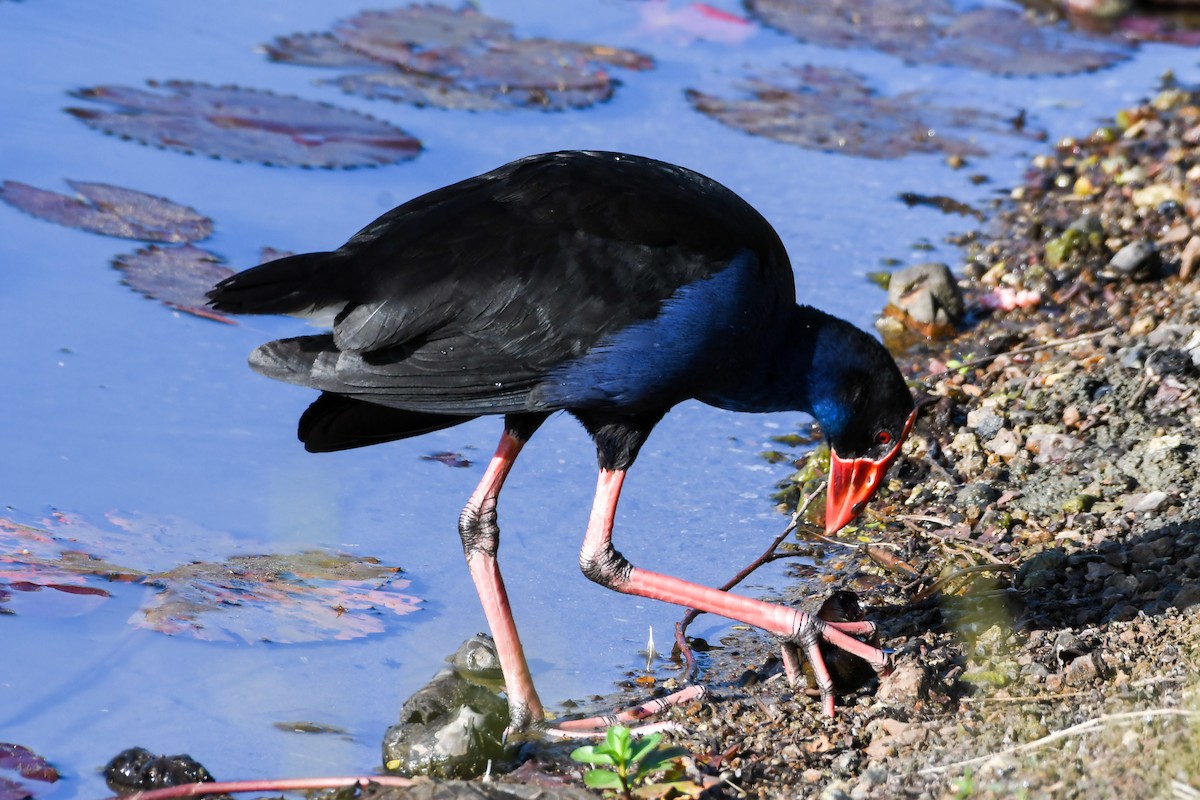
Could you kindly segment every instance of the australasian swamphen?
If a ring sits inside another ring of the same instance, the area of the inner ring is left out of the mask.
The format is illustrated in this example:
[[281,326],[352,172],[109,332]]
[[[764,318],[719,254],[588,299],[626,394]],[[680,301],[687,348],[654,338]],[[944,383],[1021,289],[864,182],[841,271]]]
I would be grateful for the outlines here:
[[458,532],[498,650],[514,728],[542,721],[544,715],[519,640],[498,566],[497,499],[515,457],[549,414],[565,409],[582,423],[595,441],[601,473],[579,563],[586,577],[617,591],[663,600],[752,624],[804,648],[814,668],[826,713],[833,713],[833,690],[817,644],[821,638],[882,668],[885,654],[851,635],[874,630],[869,622],[826,623],[796,609],[740,597],[632,566],[612,545],[613,520],[623,480],[654,425],[675,405],[690,398],[735,411],[805,410],[817,419],[833,450],[825,529],[832,533],[848,523],[875,493],[915,419],[913,398],[892,358],[875,339],[846,322],[796,302],[793,272],[779,236],[758,212],[729,189],[693,171],[651,159],[608,152],[561,152],[532,156],[411,200],[377,219],[335,251],[290,256],[248,270],[220,282],[209,294],[214,309],[235,314],[336,314],[332,332],[269,342],[250,355],[251,367],[265,375],[323,392],[300,418],[299,437],[311,452],[333,451],[391,441],[449,427],[482,415],[504,414],[506,424],[498,448],[460,517]]

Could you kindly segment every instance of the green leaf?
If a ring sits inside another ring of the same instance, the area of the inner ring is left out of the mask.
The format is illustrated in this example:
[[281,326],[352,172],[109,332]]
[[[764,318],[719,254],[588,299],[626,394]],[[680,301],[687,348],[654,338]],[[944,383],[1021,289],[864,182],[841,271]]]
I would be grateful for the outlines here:
[[618,790],[623,789],[621,780],[615,773],[604,770],[590,770],[584,774],[584,783],[589,787],[597,789],[609,789]]
[[600,751],[596,746],[590,745],[586,745],[578,748],[571,753],[571,758],[576,761],[583,763],[610,766],[614,765],[615,761],[609,753]]
[[630,740],[631,736],[630,731],[627,727],[617,725],[609,728],[606,733],[605,744],[609,752],[620,760],[628,761],[631,753]]
[[668,747],[656,751],[640,763],[639,768],[639,775],[649,774],[659,770],[668,768],[673,760],[680,757],[689,754],[687,750],[681,747]]
[[651,753],[656,749],[661,741],[662,737],[662,733],[657,733],[645,737],[633,744],[630,761],[638,762]]

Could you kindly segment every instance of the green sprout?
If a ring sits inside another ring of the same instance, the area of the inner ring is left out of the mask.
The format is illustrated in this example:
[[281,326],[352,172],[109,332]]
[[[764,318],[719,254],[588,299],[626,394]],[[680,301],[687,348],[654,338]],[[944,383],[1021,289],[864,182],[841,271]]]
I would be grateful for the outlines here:
[[571,758],[579,762],[606,768],[589,769],[584,775],[584,782],[588,787],[608,791],[619,792],[621,797],[631,800],[633,788],[646,780],[651,774],[667,769],[671,761],[688,752],[681,747],[658,747],[663,734],[652,734],[635,742],[628,727],[618,725],[608,728],[604,742],[598,745],[589,745],[578,748],[571,753]]

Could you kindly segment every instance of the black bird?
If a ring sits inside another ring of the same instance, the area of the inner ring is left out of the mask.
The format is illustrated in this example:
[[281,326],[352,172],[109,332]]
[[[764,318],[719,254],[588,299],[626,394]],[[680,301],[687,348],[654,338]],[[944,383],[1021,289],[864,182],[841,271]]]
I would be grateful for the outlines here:
[[634,567],[612,546],[612,525],[622,482],[655,424],[676,404],[692,398],[723,409],[758,412],[800,410],[814,415],[834,450],[827,499],[827,531],[835,532],[856,516],[879,487],[915,417],[914,401],[894,361],[875,339],[846,322],[796,302],[793,272],[779,236],[760,214],[731,190],[691,170],[647,158],[608,152],[561,152],[532,156],[411,200],[378,218],[335,251],[289,256],[222,280],[208,295],[218,311],[251,314],[336,314],[332,332],[269,342],[250,355],[250,366],[267,376],[322,391],[299,421],[299,437],[309,451],[325,452],[381,443],[443,429],[483,415],[504,415],[504,431],[495,455],[459,518],[459,535],[501,659],[513,728],[544,719],[498,569],[497,497],[522,446],[551,413],[565,409],[582,423],[596,443],[600,471],[597,492],[579,559],[585,576],[616,591],[665,600],[755,625],[805,649],[814,669],[827,713],[833,712],[832,684],[818,648],[821,638],[882,668],[885,654],[849,634],[871,634],[871,622],[823,622],[798,610],[733,595]]

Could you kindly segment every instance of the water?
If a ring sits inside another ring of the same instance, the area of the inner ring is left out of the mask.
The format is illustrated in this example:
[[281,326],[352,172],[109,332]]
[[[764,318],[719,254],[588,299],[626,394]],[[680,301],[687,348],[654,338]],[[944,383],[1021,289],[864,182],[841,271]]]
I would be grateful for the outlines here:
[[[455,533],[456,516],[500,434],[497,420],[483,420],[409,442],[318,457],[306,454],[294,439],[295,420],[313,394],[256,377],[244,366],[247,351],[266,339],[303,332],[301,322],[262,317],[231,328],[172,312],[123,288],[107,261],[135,244],[60,228],[0,206],[0,309],[5,345],[0,352],[0,503],[26,515],[57,507],[98,521],[110,509],[184,520],[214,532],[170,541],[174,560],[222,559],[237,552],[287,552],[315,546],[380,557],[405,568],[424,609],[390,625],[387,635],[318,645],[221,645],[152,633],[127,625],[149,590],[114,584],[109,601],[17,594],[16,616],[0,619],[0,740],[25,744],[51,759],[66,776],[46,797],[93,797],[106,793],[96,770],[124,746],[194,754],[221,779],[370,772],[378,762],[378,741],[401,703],[467,635],[484,628]],[[691,111],[681,92],[752,65],[809,62],[854,67],[887,92],[937,88],[951,99],[1010,115],[1023,106],[1054,137],[1082,132],[1150,92],[1165,69],[1196,81],[1196,53],[1168,46],[1145,46],[1132,61],[1095,75],[1017,81],[936,67],[910,67],[868,52],[822,50],[761,28],[742,46],[661,41],[640,32],[633,2],[486,2],[483,11],[516,23],[519,32],[633,47],[654,54],[660,66],[647,74],[625,73],[615,101],[587,111],[472,115],[367,101],[314,85],[319,71],[270,64],[253,48],[280,34],[321,29],[362,9],[353,2],[285,0],[99,4],[82,0],[0,2],[0,177],[64,191],[63,178],[116,183],[189,204],[217,220],[216,234],[202,245],[244,267],[264,244],[298,251],[333,247],[378,214],[410,197],[532,152],[581,147],[627,150],[688,165],[731,186],[774,222],[792,254],[802,297],[867,328],[884,298],[861,277],[887,256],[915,261],[956,256],[940,239],[969,223],[894,200],[900,191],[950,195],[977,205],[1016,181],[1034,145],[1018,138],[984,137],[993,154],[956,173],[934,155],[882,162],[806,151],[737,133]],[[575,562],[595,480],[593,448],[573,420],[556,417],[540,431],[514,471],[502,508],[504,570],[541,694],[549,704],[606,690],[623,671],[634,668],[651,624],[663,644],[680,611],[657,603],[614,595],[582,579]],[[350,171],[272,169],[157,150],[99,135],[64,114],[70,89],[99,84],[141,85],[146,78],[182,78],[266,88],[358,109],[393,122],[421,138],[428,149],[409,165]],[[636,563],[715,585],[751,559],[783,525],[767,497],[787,469],[759,459],[770,435],[793,430],[801,414],[733,415],[692,403],[675,410],[656,431],[626,484],[616,543]],[[285,734],[273,722],[305,720],[344,728],[348,736]],[[440,450],[461,451],[477,463],[468,470],[419,459]],[[727,627],[703,617],[692,631],[715,640]],[[967,174],[989,174],[995,182],[974,187]],[[911,248],[921,238],[936,245],[933,254]]]

